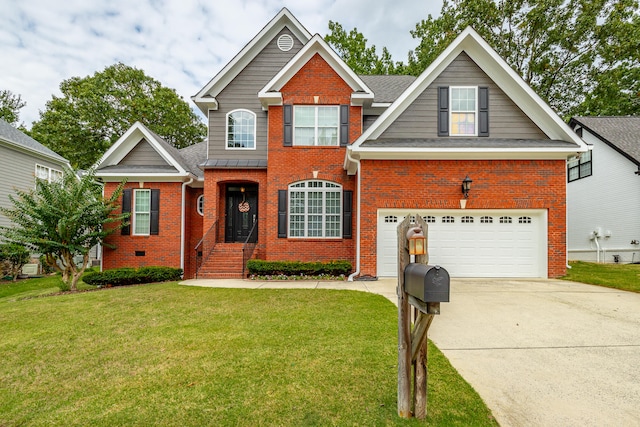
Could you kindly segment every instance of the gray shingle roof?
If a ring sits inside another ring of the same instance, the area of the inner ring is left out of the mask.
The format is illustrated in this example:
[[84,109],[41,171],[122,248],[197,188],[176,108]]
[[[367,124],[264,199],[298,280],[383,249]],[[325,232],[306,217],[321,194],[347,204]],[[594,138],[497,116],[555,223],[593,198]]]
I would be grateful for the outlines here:
[[203,170],[198,166],[205,161],[207,157],[207,144],[205,140],[201,142],[178,150],[178,151],[188,166],[190,171],[199,178],[204,178],[204,174]]
[[68,160],[51,150],[24,133],[10,125],[9,123],[2,119],[0,119],[0,139],[8,143],[25,148],[31,151],[59,162],[67,164]]
[[640,165],[640,116],[610,116],[608,117],[575,117],[571,119],[571,123],[576,122],[618,150],[636,163]]
[[374,102],[379,103],[390,103],[394,101],[415,81],[416,77],[407,75],[360,75],[360,77],[363,81],[374,93]]

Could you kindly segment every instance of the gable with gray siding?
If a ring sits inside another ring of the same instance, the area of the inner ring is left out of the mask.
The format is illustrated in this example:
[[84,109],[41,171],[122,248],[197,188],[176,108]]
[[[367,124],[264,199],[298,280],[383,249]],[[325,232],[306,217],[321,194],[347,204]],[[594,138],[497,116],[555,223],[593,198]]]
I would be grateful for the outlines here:
[[532,139],[539,140],[548,138],[497,85],[482,70],[467,54],[462,52],[434,81],[383,133],[379,138],[389,139],[438,138],[437,120],[438,108],[438,87],[445,86],[484,86],[489,87],[489,121],[490,129],[489,136],[493,139]]
[[[242,159],[267,160],[267,112],[263,110],[257,94],[271,78],[280,71],[303,46],[301,42],[287,27],[279,32],[245,69],[241,71],[231,83],[224,88],[216,98],[218,102],[218,110],[210,110],[209,115],[209,159],[218,160]],[[246,109],[256,114],[256,149],[226,149],[226,114],[237,109]],[[284,34],[288,34],[293,38],[294,42],[293,48],[286,52],[281,51],[277,45],[278,38]]]

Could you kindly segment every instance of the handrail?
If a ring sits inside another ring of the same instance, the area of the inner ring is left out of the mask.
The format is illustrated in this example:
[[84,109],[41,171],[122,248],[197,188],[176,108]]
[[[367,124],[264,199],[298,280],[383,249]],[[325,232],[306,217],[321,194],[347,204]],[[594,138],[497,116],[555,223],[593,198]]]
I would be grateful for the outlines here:
[[216,220],[209,230],[205,234],[203,237],[198,243],[194,249],[195,251],[195,259],[196,263],[195,274],[195,278],[197,279],[199,270],[204,263],[209,257],[213,251],[218,241],[218,221]]
[[256,219],[253,224],[252,228],[245,241],[242,248],[243,256],[242,273],[243,278],[245,276],[246,266],[247,262],[252,256],[256,246],[257,246],[257,228],[258,220]]

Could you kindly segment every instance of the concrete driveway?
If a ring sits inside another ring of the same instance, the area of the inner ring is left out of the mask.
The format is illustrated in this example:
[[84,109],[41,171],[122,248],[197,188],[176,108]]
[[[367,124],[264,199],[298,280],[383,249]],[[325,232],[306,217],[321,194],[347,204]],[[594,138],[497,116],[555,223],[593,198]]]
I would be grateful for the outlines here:
[[502,426],[640,426],[640,294],[557,280],[451,279],[451,302],[441,304],[441,314],[435,318],[429,331],[429,336],[459,372],[480,394]]

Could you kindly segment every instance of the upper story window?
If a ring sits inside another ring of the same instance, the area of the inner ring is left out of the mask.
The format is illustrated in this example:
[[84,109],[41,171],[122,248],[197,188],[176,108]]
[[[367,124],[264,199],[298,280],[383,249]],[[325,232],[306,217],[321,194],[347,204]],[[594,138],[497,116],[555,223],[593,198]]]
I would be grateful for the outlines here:
[[43,165],[36,164],[36,168],[35,175],[37,179],[45,180],[49,182],[53,182],[60,181],[63,176],[63,172]]
[[227,141],[226,145],[227,149],[256,149],[256,116],[253,112],[246,110],[235,110],[227,113]]
[[197,213],[201,216],[205,215],[204,214],[204,195],[200,195],[197,199],[196,206]]
[[339,141],[340,110],[338,106],[294,106],[294,116],[293,145],[300,146],[339,146]]
[[477,98],[477,87],[451,87],[451,110],[450,114],[451,130],[450,135],[454,136],[458,135],[471,136],[476,136]]
[[305,181],[289,185],[289,237],[310,238],[341,238],[342,224],[342,188],[339,184],[323,181]]
[[451,87],[446,86],[442,87],[438,87],[438,136],[489,137],[489,91],[488,87],[469,86],[457,86]]
[[568,169],[568,180],[569,182],[584,178],[592,175],[592,150],[585,152],[581,153],[579,157],[576,157],[568,161],[567,165]]

